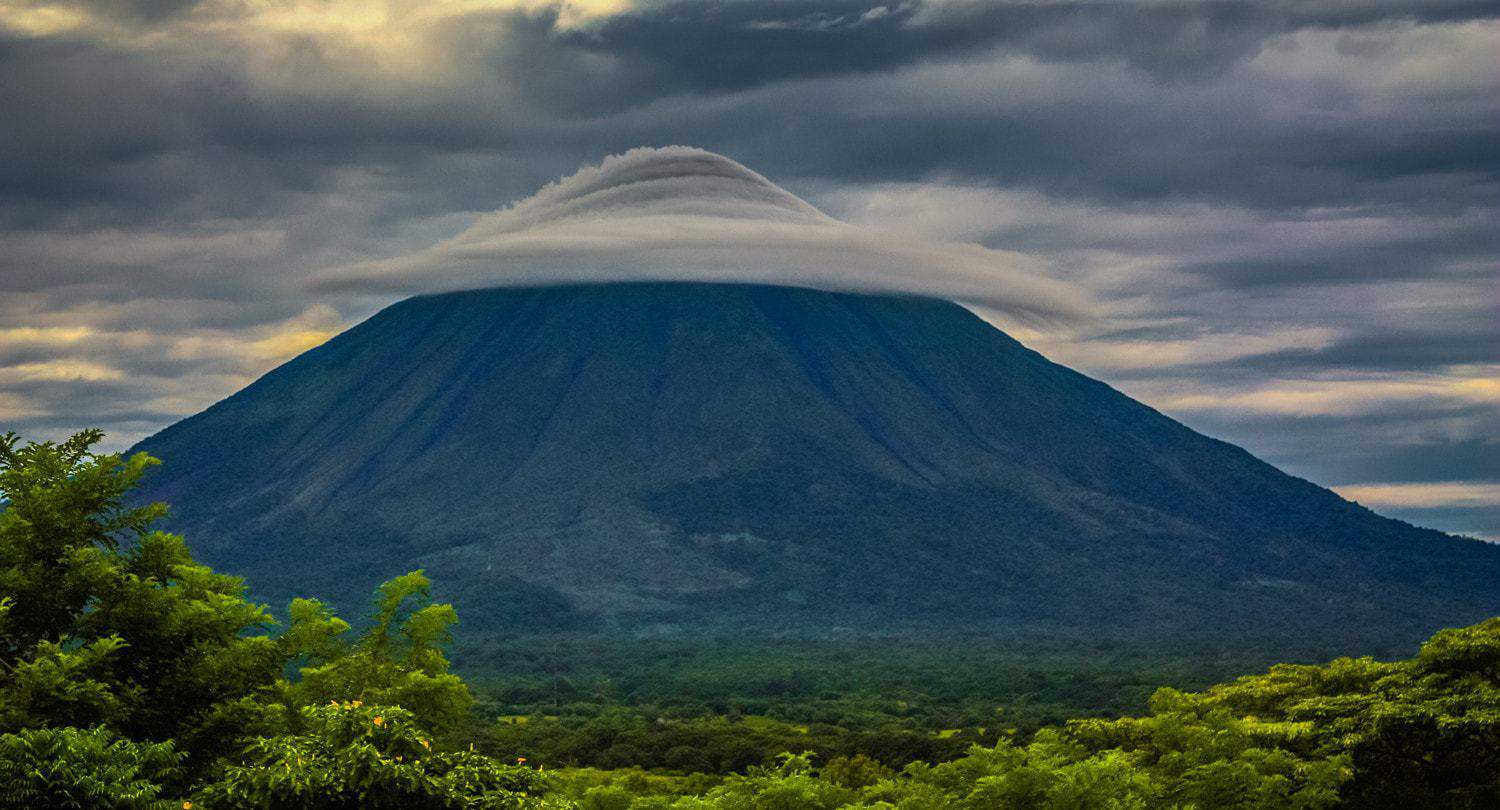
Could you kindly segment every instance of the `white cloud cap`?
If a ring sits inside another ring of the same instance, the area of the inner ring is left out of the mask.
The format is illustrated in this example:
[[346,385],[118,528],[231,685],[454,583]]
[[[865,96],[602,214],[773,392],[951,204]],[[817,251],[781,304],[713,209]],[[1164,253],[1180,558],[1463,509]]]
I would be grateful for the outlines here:
[[734,160],[696,148],[674,147],[633,149],[550,185],[511,207],[482,217],[460,235],[409,255],[333,268],[314,277],[318,289],[367,293],[427,293],[498,286],[635,280],[767,283],[820,288],[919,294],[972,302],[1024,321],[1047,321],[1079,314],[1083,296],[1043,275],[1037,259],[976,245],[929,242],[837,221]]

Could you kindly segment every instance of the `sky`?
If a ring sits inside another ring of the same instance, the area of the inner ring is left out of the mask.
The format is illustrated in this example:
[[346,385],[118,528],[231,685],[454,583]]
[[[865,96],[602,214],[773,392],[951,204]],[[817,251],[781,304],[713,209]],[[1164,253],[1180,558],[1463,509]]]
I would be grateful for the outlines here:
[[[1452,0],[1176,2],[908,0],[904,2],[713,2],[490,0],[0,0],[0,428],[43,439],[98,425],[119,449],[218,400],[403,295],[457,285],[568,277],[580,267],[617,277],[683,277],[729,266],[816,283],[913,291],[957,298],[1031,346],[1206,432],[1394,517],[1500,541],[1500,5]],[[663,198],[628,194],[569,208],[607,179],[684,163],[696,167]]]

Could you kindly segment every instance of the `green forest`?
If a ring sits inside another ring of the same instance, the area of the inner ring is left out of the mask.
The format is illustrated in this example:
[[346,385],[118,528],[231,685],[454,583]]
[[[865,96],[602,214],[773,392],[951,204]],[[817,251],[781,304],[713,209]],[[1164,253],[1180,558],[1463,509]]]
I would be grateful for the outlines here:
[[[931,672],[926,689],[882,681],[858,642],[808,642],[767,649],[745,641],[705,649],[669,639],[606,643],[561,639],[470,647],[453,637],[459,618],[420,570],[393,578],[373,593],[369,614],[343,618],[314,598],[293,600],[279,619],[249,598],[245,581],[195,562],[183,538],[155,529],[167,506],[135,504],[129,494],[155,459],[94,452],[103,434],[87,430],[63,442],[27,442],[7,433],[0,445],[0,807],[33,808],[791,808],[1488,808],[1500,806],[1500,619],[1437,632],[1407,661],[1342,658],[1322,664],[1278,664],[1263,673],[1185,689],[1226,662],[1198,669],[1166,663],[1109,670],[1055,656],[1056,672],[1018,666],[1015,655],[974,652],[976,642],[915,644],[889,662],[896,671]],[[575,663],[602,653],[633,675],[590,672]]]

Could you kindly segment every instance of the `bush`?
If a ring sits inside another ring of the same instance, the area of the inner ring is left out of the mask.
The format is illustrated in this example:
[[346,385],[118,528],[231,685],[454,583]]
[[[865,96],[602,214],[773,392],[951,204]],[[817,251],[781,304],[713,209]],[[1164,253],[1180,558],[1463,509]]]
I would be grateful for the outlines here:
[[164,786],[176,776],[181,756],[170,743],[144,744],[121,740],[102,727],[84,730],[69,727],[30,729],[0,736],[0,808],[78,808],[82,810],[163,810],[180,807],[180,803],[163,798]]
[[248,746],[242,763],[228,767],[221,778],[204,789],[199,798],[205,806],[216,808],[458,808],[471,809],[542,807],[534,797],[548,786],[541,772],[518,765],[505,765],[474,752],[438,752],[411,712],[397,707],[348,703],[302,708],[298,713],[302,730],[296,733],[255,739]]

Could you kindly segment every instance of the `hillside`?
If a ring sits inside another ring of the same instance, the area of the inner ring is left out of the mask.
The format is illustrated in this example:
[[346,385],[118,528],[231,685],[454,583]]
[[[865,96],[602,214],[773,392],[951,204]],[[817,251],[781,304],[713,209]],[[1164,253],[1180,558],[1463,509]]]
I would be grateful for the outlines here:
[[424,567],[474,630],[657,628],[818,632],[944,627],[973,632],[1049,627],[1129,635],[1235,631],[1252,637],[1326,638],[1335,643],[1414,642],[1437,627],[1479,620],[1500,608],[1500,549],[1386,519],[1196,432],[1098,382],[1046,360],[957,305],[936,300],[746,285],[635,283],[499,289],[407,299],[275,370],[244,390],[140,443],[165,462],[146,482],[146,496],[173,504],[172,528],[185,534],[201,560],[248,576],[264,600],[311,592],[356,605],[377,581]]

